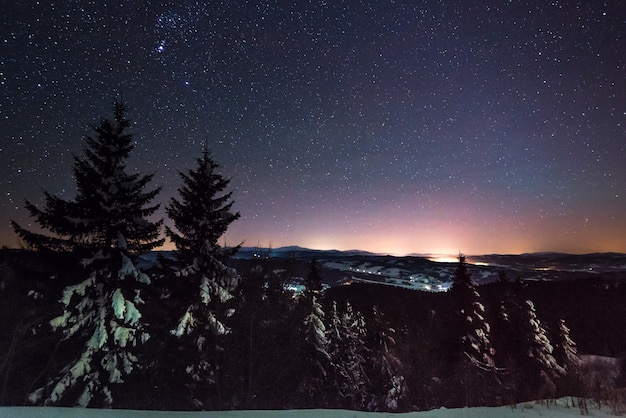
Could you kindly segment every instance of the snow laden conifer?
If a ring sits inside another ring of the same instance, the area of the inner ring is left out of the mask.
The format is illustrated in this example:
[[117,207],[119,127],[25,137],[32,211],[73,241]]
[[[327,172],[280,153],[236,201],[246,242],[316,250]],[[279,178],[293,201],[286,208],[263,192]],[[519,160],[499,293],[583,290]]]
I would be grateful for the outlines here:
[[458,324],[460,328],[460,346],[463,357],[471,364],[479,369],[490,370],[494,365],[493,357],[494,351],[491,345],[490,336],[491,328],[485,317],[485,309],[481,302],[481,297],[468,272],[465,257],[461,254],[454,276],[451,291],[456,304]]
[[328,341],[324,322],[325,314],[320,303],[322,287],[322,278],[320,269],[316,260],[311,260],[310,269],[305,279],[305,289],[299,301],[301,318],[303,318],[302,329],[303,339],[300,346],[302,361],[309,366],[305,369],[298,388],[303,397],[303,406],[319,406],[323,396],[322,392],[325,387],[330,363],[330,357],[328,351]]
[[581,374],[582,362],[577,351],[577,346],[570,335],[570,330],[563,319],[559,319],[558,326],[553,338],[554,344],[554,348],[553,355],[558,365],[562,368],[562,372],[558,382],[559,391],[562,393],[574,393],[581,388]]
[[539,390],[538,395],[542,397],[549,397],[554,395],[556,391],[556,379],[561,375],[565,374],[564,370],[557,362],[553,355],[553,347],[548,337],[546,330],[537,316],[533,302],[526,299],[524,306],[521,328],[520,330],[524,335],[526,354],[524,369],[527,373],[526,382],[529,386]]
[[99,125],[93,127],[96,135],[87,137],[83,156],[74,158],[74,172],[77,188],[76,198],[68,201],[46,193],[46,204],[44,210],[27,201],[26,206],[39,225],[53,234],[49,235],[29,232],[13,222],[17,234],[33,248],[57,251],[71,251],[82,256],[81,265],[85,278],[65,288],[61,300],[63,313],[49,322],[53,328],[62,331],[63,339],[85,340],[81,352],[53,379],[30,395],[31,402],[49,404],[74,402],[79,406],[96,405],[111,406],[113,399],[113,386],[120,383],[140,365],[136,349],[149,339],[140,309],[143,302],[140,292],[143,286],[150,283],[150,279],[136,268],[131,257],[136,252],[149,250],[164,242],[158,238],[161,222],[152,222],[147,219],[159,206],[147,206],[160,190],[144,191],[153,175],[127,174],[126,162],[133,147],[125,105],[119,102],[114,104],[114,120],[101,120]]
[[524,296],[525,285],[520,279],[510,282],[503,278],[500,282],[503,292],[496,326],[497,356],[499,364],[506,368],[505,381],[511,397],[508,401],[513,402],[540,397],[549,397],[555,393],[557,379],[565,373],[565,369],[559,365],[555,357],[556,352],[548,337],[546,330],[538,316],[533,302]]
[[329,352],[332,364],[332,372],[330,384],[333,389],[338,400],[337,404],[344,408],[357,409],[361,410],[365,408],[369,397],[370,382],[366,372],[369,350],[366,345],[367,329],[363,315],[359,311],[354,311],[350,303],[347,301],[343,312],[338,311],[336,301],[332,307],[328,332],[329,344]]
[[567,326],[564,319],[560,319],[558,325],[554,347],[554,356],[558,363],[562,368],[565,373],[574,375],[578,373],[581,366],[581,360],[578,355],[577,346],[570,335],[570,330]]
[[367,409],[371,411],[396,411],[407,394],[403,364],[396,352],[396,332],[375,305],[372,311],[372,319],[369,323],[366,344],[369,349],[369,358],[367,370],[371,388]]
[[176,246],[175,254],[176,262],[180,266],[176,272],[177,282],[174,286],[179,291],[172,295],[179,299],[183,307],[177,324],[170,334],[180,338],[185,348],[185,370],[192,381],[189,385],[193,397],[192,402],[197,408],[206,408],[210,399],[208,386],[217,384],[219,372],[218,352],[222,349],[219,340],[230,331],[226,321],[234,312],[229,302],[240,282],[240,277],[236,270],[223,263],[233,250],[225,251],[217,242],[231,223],[240,217],[239,213],[231,213],[233,202],[231,198],[232,192],[224,192],[230,182],[216,171],[219,167],[205,147],[195,169],[179,173],[184,184],[178,189],[181,199],[172,198],[166,210],[174,224],[174,228],[166,227],[166,234]]
[[471,406],[477,402],[483,403],[491,395],[486,392],[479,390],[489,388],[493,381],[495,370],[495,364],[493,358],[495,352],[490,341],[491,333],[490,326],[485,317],[485,310],[479,293],[475,286],[467,269],[466,260],[463,255],[459,255],[459,261],[453,279],[453,283],[450,293],[453,298],[455,312],[452,331],[458,348],[457,357],[458,361],[456,374],[463,388],[465,395],[463,402],[464,406]]

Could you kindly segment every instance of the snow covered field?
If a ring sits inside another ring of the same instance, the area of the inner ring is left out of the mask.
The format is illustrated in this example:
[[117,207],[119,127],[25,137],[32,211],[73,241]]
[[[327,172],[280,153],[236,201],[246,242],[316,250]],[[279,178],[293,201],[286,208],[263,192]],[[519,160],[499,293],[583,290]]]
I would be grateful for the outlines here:
[[[377,413],[342,410],[322,410],[246,411],[181,412],[153,411],[105,410],[74,408],[40,407],[0,407],[0,417],[5,418],[138,418],[156,417],[161,418],[258,418],[288,418],[292,417],[303,418],[315,418],[319,417],[338,418],[376,418],[380,417],[407,418],[464,418],[555,417],[578,417],[582,415],[578,407],[573,405],[569,398],[563,398],[548,406],[542,402],[530,402],[519,404],[516,408],[506,407],[486,407],[451,409],[442,408],[430,411],[398,414],[390,413]],[[590,400],[589,405],[589,417],[614,417],[619,415],[612,414],[607,406],[599,410]]]

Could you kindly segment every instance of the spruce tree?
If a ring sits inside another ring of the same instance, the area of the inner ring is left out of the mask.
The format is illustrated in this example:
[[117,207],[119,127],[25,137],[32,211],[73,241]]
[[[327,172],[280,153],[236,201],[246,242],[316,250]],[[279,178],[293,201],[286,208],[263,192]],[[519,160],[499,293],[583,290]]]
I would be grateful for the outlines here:
[[534,305],[532,301],[526,299],[520,330],[524,338],[526,355],[524,359],[523,369],[525,372],[525,382],[528,386],[529,393],[530,397],[538,395],[542,397],[553,396],[556,391],[556,379],[565,373],[563,369],[557,362],[553,355],[554,350],[546,331],[536,313]]
[[31,248],[54,250],[82,250],[80,254],[93,254],[98,250],[116,248],[132,253],[148,251],[164,243],[159,237],[162,222],[151,222],[146,219],[157,210],[159,205],[148,206],[160,191],[160,187],[146,192],[146,187],[152,179],[153,174],[128,173],[126,164],[133,147],[133,134],[128,132],[130,121],[126,118],[127,106],[117,101],[114,105],[114,120],[104,119],[97,125],[92,126],[96,136],[85,136],[84,157],[74,157],[73,173],[76,181],[77,194],[73,200],[66,200],[45,191],[45,209],[40,209],[27,199],[26,207],[37,223],[52,234],[33,233],[12,222],[15,231]]
[[464,406],[471,406],[477,402],[485,403],[491,395],[486,392],[490,387],[487,383],[491,384],[495,383],[495,364],[493,358],[494,352],[490,338],[490,326],[485,317],[485,310],[479,293],[475,286],[467,269],[466,260],[463,255],[459,255],[459,261],[453,279],[453,284],[450,292],[454,302],[455,316],[452,330],[454,341],[458,350],[455,354],[457,367],[456,376],[460,380],[465,396],[463,402]]
[[[535,398],[539,396],[552,396],[556,390],[556,380],[565,373],[565,369],[559,365],[554,356],[554,348],[548,337],[546,330],[538,317],[533,302],[525,298],[523,293],[524,283],[518,278],[514,283],[503,282],[504,291],[496,324],[497,357],[499,364],[506,368],[506,382],[511,394],[510,402],[517,402]],[[565,346],[564,357],[570,349]]]
[[166,226],[166,234],[176,247],[175,252],[176,259],[184,266],[192,265],[195,257],[209,253],[220,259],[224,256],[231,255],[238,247],[227,251],[219,246],[218,241],[224,234],[232,222],[240,218],[239,212],[232,213],[232,192],[225,192],[231,181],[217,172],[220,167],[218,163],[214,161],[206,145],[202,152],[202,156],[196,160],[197,167],[186,172],[178,172],[184,183],[178,190],[181,200],[172,197],[166,209],[167,214],[174,223],[175,230]]
[[577,346],[570,335],[570,330],[567,326],[564,319],[559,319],[558,329],[554,346],[554,356],[557,362],[568,375],[575,375],[578,373],[581,366],[581,360],[578,355],[577,350]]
[[298,314],[303,319],[301,333],[303,337],[300,346],[300,356],[304,363],[312,366],[303,370],[298,389],[303,397],[303,406],[310,406],[320,407],[323,400],[322,390],[326,384],[330,360],[328,349],[329,342],[326,333],[326,328],[324,323],[325,315],[321,303],[322,278],[320,269],[316,260],[311,260],[309,271],[305,279],[305,289],[299,300]]
[[[304,338],[301,356],[303,363],[308,365],[300,384],[299,391],[303,394],[306,403],[317,400],[322,400],[320,394],[325,385],[329,366],[328,341],[326,334],[326,328],[324,324],[324,313],[316,295],[311,295],[308,305],[308,311],[303,322],[303,330]],[[318,404],[314,406],[322,406]]]
[[[244,270],[239,293],[237,311],[234,318],[232,337],[235,348],[228,350],[228,354],[241,353],[235,360],[243,373],[239,380],[243,386],[241,407],[248,409],[272,409],[290,407],[305,407],[311,404],[304,376],[307,372],[316,373],[318,369],[312,362],[310,367],[302,367],[303,359],[302,349],[307,345],[305,334],[305,325],[319,326],[319,322],[312,320],[305,324],[306,316],[303,309],[302,296],[295,301],[293,292],[285,290],[286,278],[294,277],[295,271],[288,266],[284,271],[279,267],[285,267],[284,260],[262,258],[257,261],[252,261],[254,267],[248,273]],[[322,401],[316,397],[316,405],[320,405]],[[321,310],[319,299],[315,300]]]
[[459,343],[462,356],[473,365],[481,369],[491,369],[494,365],[493,357],[494,353],[490,339],[490,326],[485,317],[485,312],[480,295],[473,282],[467,268],[465,256],[460,255],[451,290],[455,303],[457,319]]
[[372,314],[372,319],[369,323],[366,344],[370,351],[367,373],[371,387],[370,400],[368,404],[368,411],[397,411],[402,401],[407,395],[407,391],[404,374],[404,367],[397,353],[396,332],[375,305]]
[[221,350],[221,337],[230,332],[227,320],[234,312],[230,302],[241,280],[237,271],[223,263],[230,252],[224,251],[217,242],[233,221],[239,218],[239,213],[230,213],[233,202],[231,198],[232,192],[224,193],[229,181],[216,172],[219,167],[205,147],[201,158],[197,159],[197,167],[180,174],[184,184],[179,189],[181,200],[172,197],[166,210],[176,230],[166,227],[166,233],[176,246],[175,255],[179,268],[175,273],[179,278],[174,286],[179,291],[172,293],[183,305],[178,323],[171,333],[181,339],[187,350],[185,370],[191,379],[190,386],[193,405],[198,408],[214,407],[219,405],[209,405],[212,399],[208,392],[219,383],[220,369],[218,355]]
[[364,409],[370,396],[369,390],[370,381],[367,375],[367,360],[369,356],[369,350],[366,344],[367,330],[364,318],[360,312],[354,310],[348,301],[343,312],[338,311],[336,302],[333,302],[328,332],[329,346],[329,352],[332,364],[331,384],[339,401],[338,405],[344,408],[359,409]]
[[558,324],[558,328],[554,340],[554,349],[553,354],[556,361],[562,370],[562,375],[558,383],[561,393],[570,394],[575,393],[581,387],[580,383],[582,362],[577,352],[577,346],[570,335],[570,331],[565,322],[562,318]]
[[95,404],[110,406],[113,401],[113,384],[123,383],[125,377],[140,366],[136,348],[149,339],[139,306],[144,303],[140,294],[143,286],[150,283],[149,277],[138,270],[131,259],[133,254],[154,248],[164,242],[158,238],[161,222],[152,222],[147,219],[159,206],[147,206],[160,190],[143,191],[153,175],[127,174],[126,163],[133,148],[131,134],[127,132],[131,122],[125,116],[126,106],[118,101],[114,106],[114,120],[106,119],[94,127],[95,137],[87,136],[83,157],[75,157],[73,169],[77,187],[77,196],[70,202],[46,193],[46,206],[42,210],[27,201],[26,206],[41,227],[50,231],[52,235],[33,233],[13,223],[15,230],[32,248],[59,251],[75,250],[83,256],[81,263],[86,279],[65,288],[61,300],[63,313],[49,322],[53,328],[62,330],[64,339],[76,338],[85,341],[81,353],[68,364],[58,375],[29,396],[32,402],[49,404],[67,401],[72,395],[79,406]]

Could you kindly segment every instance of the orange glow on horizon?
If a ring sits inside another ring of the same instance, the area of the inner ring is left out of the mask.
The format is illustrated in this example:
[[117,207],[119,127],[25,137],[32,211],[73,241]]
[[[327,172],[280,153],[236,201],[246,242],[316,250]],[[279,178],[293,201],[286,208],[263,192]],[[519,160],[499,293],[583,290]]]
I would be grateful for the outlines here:
[[455,257],[451,255],[438,255],[440,256],[436,256],[430,257],[427,259],[430,261],[444,263],[453,263],[458,262],[458,256]]
[[[298,246],[311,249],[326,250],[360,250],[374,253],[401,256],[409,254],[432,254],[436,261],[456,261],[459,253],[467,255],[506,254],[517,254],[539,252],[557,252],[573,254],[583,254],[597,252],[626,252],[626,237],[618,233],[618,228],[602,228],[574,233],[568,232],[564,224],[555,223],[547,227],[542,224],[525,223],[513,225],[497,219],[492,223],[467,219],[457,222],[445,222],[438,220],[430,224],[403,221],[400,217],[373,225],[369,223],[365,225],[325,222],[321,219],[312,219],[306,223],[298,225],[292,224],[288,230],[280,228],[280,219],[275,224],[265,225],[241,220],[234,224],[220,241],[220,245],[235,245],[243,242],[244,247],[278,248],[288,246]],[[161,249],[170,251],[174,247],[169,241]],[[279,233],[271,232],[278,227]]]

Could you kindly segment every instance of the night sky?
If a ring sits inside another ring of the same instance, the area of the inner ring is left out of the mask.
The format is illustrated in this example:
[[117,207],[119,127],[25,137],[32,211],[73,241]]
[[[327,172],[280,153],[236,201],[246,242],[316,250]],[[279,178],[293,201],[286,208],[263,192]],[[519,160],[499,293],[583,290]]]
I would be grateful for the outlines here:
[[24,208],[24,198],[41,204],[44,189],[70,200],[75,195],[71,156],[82,154],[84,134],[103,117],[112,117],[112,103],[121,96],[128,104],[137,142],[129,163],[133,170],[156,173],[152,185],[164,187],[158,201],[165,204],[181,184],[176,171],[194,168],[205,140],[231,183],[235,207],[243,216],[231,226],[222,243],[268,246],[296,245],[322,249],[359,249],[385,253],[514,253],[544,251],[579,252],[626,251],[626,5],[621,1],[294,1],[170,1],[35,1],[0,2],[0,245],[19,246],[8,220],[34,227]]

